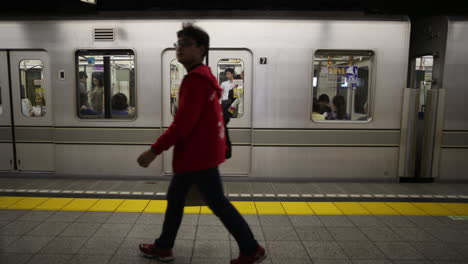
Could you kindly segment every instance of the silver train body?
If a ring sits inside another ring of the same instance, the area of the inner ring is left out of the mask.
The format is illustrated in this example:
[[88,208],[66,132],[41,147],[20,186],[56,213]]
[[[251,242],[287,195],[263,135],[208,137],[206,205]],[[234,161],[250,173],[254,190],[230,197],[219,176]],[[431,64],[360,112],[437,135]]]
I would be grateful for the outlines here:
[[[3,109],[0,118],[0,169],[4,175],[19,173],[43,173],[57,175],[114,177],[163,176],[171,174],[171,151],[167,152],[146,169],[137,166],[136,159],[169,125],[172,120],[169,83],[169,65],[174,56],[173,44],[183,22],[190,20],[207,31],[211,38],[210,65],[214,71],[220,58],[241,58],[244,62],[244,116],[229,123],[231,136],[234,146],[232,159],[221,165],[222,174],[243,179],[368,180],[396,180],[400,177],[413,177],[416,151],[417,90],[408,85],[411,56],[424,55],[411,42],[412,29],[409,19],[403,17],[361,18],[300,18],[288,17],[247,19],[242,17],[226,19],[205,17],[185,19],[181,16],[177,18],[107,18],[96,20],[71,19],[0,21],[0,81]],[[464,104],[468,97],[466,78],[468,71],[468,21],[446,19],[446,29],[444,57],[438,82],[442,86],[433,89],[431,113],[426,109],[422,162],[423,172],[420,176],[443,180],[468,179],[468,114]],[[77,74],[75,56],[76,50],[108,50],[119,49],[132,50],[135,56],[136,112],[135,118],[128,120],[90,120],[77,118]],[[368,120],[363,122],[316,122],[311,119],[312,95],[314,76],[314,57],[318,50],[373,50],[372,69],[369,74]],[[35,118],[28,118],[21,114],[21,101],[18,64],[23,59],[39,59],[45,64],[42,86],[47,104],[47,115]],[[97,41],[94,35],[95,29],[114,28],[114,39],[110,41]]]

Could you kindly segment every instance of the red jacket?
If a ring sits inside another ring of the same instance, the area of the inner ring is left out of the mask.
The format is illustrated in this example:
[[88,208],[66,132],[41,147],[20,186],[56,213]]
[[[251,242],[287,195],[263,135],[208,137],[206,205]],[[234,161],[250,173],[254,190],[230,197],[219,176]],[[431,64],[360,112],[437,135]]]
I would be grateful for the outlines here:
[[173,156],[173,171],[177,173],[202,170],[216,167],[221,163],[225,161],[226,143],[224,128],[224,121],[220,103],[219,102],[222,92],[215,77],[208,66],[200,65],[188,73],[184,78],[181,85],[179,95],[179,105],[173,121],[167,131],[161,135],[151,147],[153,152],[159,155],[162,151],[166,150],[175,145]]

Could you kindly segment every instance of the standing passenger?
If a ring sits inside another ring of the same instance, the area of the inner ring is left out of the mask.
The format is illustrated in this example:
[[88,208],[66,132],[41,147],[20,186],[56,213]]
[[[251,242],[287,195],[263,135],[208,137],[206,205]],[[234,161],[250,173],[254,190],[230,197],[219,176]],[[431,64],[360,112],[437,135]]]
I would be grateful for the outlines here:
[[229,92],[234,88],[236,88],[237,84],[236,86],[233,82],[235,74],[234,70],[231,68],[227,68],[226,70],[225,68],[225,73],[227,80],[227,81],[222,82],[220,86],[222,90],[222,101],[230,100],[229,99]]
[[80,103],[80,108],[89,106],[88,105],[88,93],[86,85],[87,83],[87,77],[88,79],[87,73],[82,71],[83,72],[79,72],[79,85]]
[[104,77],[102,72],[96,72],[93,77],[92,80],[93,90],[89,93],[88,97],[89,95],[90,104],[93,110],[99,114],[102,114],[104,111]]
[[227,149],[225,157],[227,159],[231,158],[232,154],[232,144],[230,139],[229,132],[227,125],[229,124],[230,120],[233,116],[233,115],[229,110],[234,101],[234,88],[238,87],[233,82],[235,73],[233,69],[228,68],[224,71],[228,80],[220,84],[222,91],[222,99],[221,104],[223,115],[224,121],[224,125],[226,139]]
[[171,181],[167,194],[168,203],[161,235],[153,244],[140,244],[140,249],[147,257],[154,257],[163,261],[169,261],[173,259],[172,249],[182,220],[186,196],[191,186],[196,185],[209,207],[220,220],[237,241],[240,249],[240,255],[237,259],[231,260],[231,264],[244,264],[259,263],[266,257],[265,250],[255,239],[250,228],[244,219],[224,195],[222,183],[217,166],[225,160],[226,144],[223,117],[219,100],[221,96],[221,90],[214,75],[208,67],[202,64],[203,58],[207,55],[209,47],[209,35],[196,26],[188,25],[176,34],[178,38],[176,53],[178,61],[182,63],[189,73],[183,79],[179,93],[179,107],[169,128],[151,147],[140,155],[137,162],[143,167],[147,167],[163,151],[175,145],[173,156],[173,169],[175,173]]

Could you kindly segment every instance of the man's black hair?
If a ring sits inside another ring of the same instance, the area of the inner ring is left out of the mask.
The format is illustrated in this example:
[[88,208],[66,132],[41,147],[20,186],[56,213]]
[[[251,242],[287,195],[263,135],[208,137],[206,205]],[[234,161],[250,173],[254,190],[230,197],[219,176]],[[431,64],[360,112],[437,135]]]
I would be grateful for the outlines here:
[[234,69],[230,68],[226,68],[225,71],[225,73],[230,72],[233,76],[235,73]]
[[193,25],[194,24],[184,24],[182,30],[178,31],[177,33],[177,37],[180,38],[184,37],[189,38],[194,40],[198,46],[203,46],[205,47],[205,51],[203,55],[203,57],[207,56],[209,48],[209,36],[205,31],[198,27]]

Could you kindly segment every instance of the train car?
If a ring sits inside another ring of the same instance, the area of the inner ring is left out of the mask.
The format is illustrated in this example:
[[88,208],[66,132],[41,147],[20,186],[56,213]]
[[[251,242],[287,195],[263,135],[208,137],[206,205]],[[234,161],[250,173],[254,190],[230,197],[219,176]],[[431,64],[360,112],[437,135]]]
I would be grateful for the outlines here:
[[[233,69],[236,103],[229,126],[233,146],[233,157],[221,165],[222,176],[245,180],[396,180],[402,177],[450,178],[454,170],[468,169],[462,158],[465,150],[457,143],[463,138],[467,124],[461,108],[465,97],[459,81],[443,79],[458,90],[441,97],[455,102],[446,105],[446,121],[441,131],[441,119],[425,121],[426,126],[437,123],[432,140],[443,135],[443,141],[428,145],[428,128],[423,128],[424,142],[418,142],[418,110],[420,88],[409,86],[416,56],[426,56],[410,49],[411,23],[406,16],[327,16],[281,13],[272,16],[216,14],[212,15],[176,14],[155,14],[141,18],[108,16],[93,20],[73,17],[36,20],[0,20],[0,77],[1,97],[0,130],[0,170],[6,175],[39,173],[47,175],[102,177],[151,177],[171,175],[171,151],[166,152],[146,170],[137,166],[136,159],[170,124],[177,107],[178,87],[186,71],[175,58],[176,33],[186,21],[193,22],[208,32],[211,38],[208,64],[221,84],[226,81],[225,69]],[[447,60],[454,65],[463,61],[459,51],[465,47],[459,34],[467,25],[447,19],[448,28],[447,40],[458,44],[447,44]],[[428,147],[433,149],[434,157],[428,161],[424,154]],[[317,99],[326,94],[330,100],[328,107]],[[431,163],[430,174],[420,172],[418,168],[425,168]],[[443,116],[437,110],[431,116]]]

